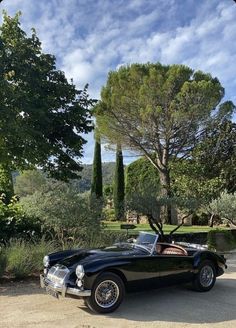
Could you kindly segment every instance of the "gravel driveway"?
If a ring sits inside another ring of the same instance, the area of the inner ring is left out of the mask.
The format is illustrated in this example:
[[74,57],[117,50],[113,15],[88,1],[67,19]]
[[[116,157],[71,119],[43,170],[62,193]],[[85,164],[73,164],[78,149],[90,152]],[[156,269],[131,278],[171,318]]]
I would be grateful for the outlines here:
[[56,327],[73,328],[81,327],[86,328],[109,327],[109,328],[128,327],[135,327],[139,328],[146,327],[168,327],[172,328],[179,327],[205,327],[219,327],[236,328],[236,253],[229,254],[227,273],[218,279],[213,290],[207,293],[197,293],[183,286],[180,286],[127,295],[125,300],[117,311],[108,315],[97,315],[92,313],[83,305],[83,301],[72,299],[60,299],[59,301],[45,294],[39,287],[38,281],[33,280],[29,281],[5,283],[0,285],[0,328],[16,328],[20,327],[29,328],[35,327],[52,328]]

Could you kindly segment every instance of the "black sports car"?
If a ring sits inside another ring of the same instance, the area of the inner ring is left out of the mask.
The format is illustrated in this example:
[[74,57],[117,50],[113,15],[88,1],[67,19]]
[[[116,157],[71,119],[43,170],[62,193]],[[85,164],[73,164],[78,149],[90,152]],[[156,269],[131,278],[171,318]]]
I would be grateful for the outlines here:
[[40,275],[41,288],[46,288],[47,293],[58,298],[59,295],[83,298],[90,309],[99,313],[106,313],[111,312],[118,308],[124,297],[125,291],[141,290],[149,288],[156,288],[165,285],[181,283],[192,282],[194,289],[204,292],[209,290],[214,286],[217,276],[223,275],[225,267],[227,269],[225,257],[204,248],[189,244],[183,248],[183,245],[158,242],[158,235],[150,233],[141,232],[136,240],[132,243],[126,242],[112,245],[114,246],[91,250],[81,249],[64,251],[51,254],[44,257],[44,274]]

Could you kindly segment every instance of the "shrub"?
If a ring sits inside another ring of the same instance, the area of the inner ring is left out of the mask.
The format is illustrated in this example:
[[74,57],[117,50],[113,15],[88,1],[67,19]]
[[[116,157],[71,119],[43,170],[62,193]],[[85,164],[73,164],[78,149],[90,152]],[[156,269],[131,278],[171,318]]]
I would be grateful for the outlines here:
[[31,249],[33,255],[32,262],[32,268],[33,272],[39,272],[41,269],[42,271],[43,261],[43,257],[48,254],[56,251],[59,250],[59,246],[53,241],[46,241],[43,237],[40,241],[34,244],[28,244]]
[[32,273],[33,269],[33,254],[32,249],[29,244],[22,240],[12,240],[6,250],[7,260],[7,271],[11,274],[15,276],[17,278],[22,278]]
[[13,197],[10,204],[6,204],[0,200],[0,242],[6,243],[9,240],[13,238],[18,238],[31,239],[33,235],[35,238],[36,236],[40,237],[41,233],[41,221],[36,218],[27,216],[15,198]]
[[116,221],[115,210],[113,209],[108,208],[104,208],[102,212],[102,217],[104,221]]
[[76,240],[77,238],[87,234],[92,230],[96,232],[100,231],[100,214],[101,202],[91,197],[89,193],[81,194],[75,193],[71,186],[62,182],[49,180],[44,189],[36,192],[33,195],[25,197],[21,199],[21,204],[29,217],[37,217],[41,220],[44,231],[53,230],[54,234],[63,247],[64,242],[68,239]]
[[[217,244],[217,234],[223,235],[226,245],[224,246],[225,250],[229,250],[235,248],[236,246],[236,239],[233,235],[231,231],[232,230],[230,230],[215,229],[208,232],[207,242],[208,246],[209,249],[213,249],[213,250],[217,249],[219,242]],[[223,246],[222,244],[221,246]]]
[[27,276],[34,274],[32,273],[37,273],[41,270],[43,266],[42,262],[45,255],[52,252],[57,251],[59,248],[54,242],[50,241],[46,241],[43,239],[37,243],[27,242],[23,240],[11,240],[9,244],[6,248],[7,267],[6,268],[8,273],[12,275],[17,278],[23,278]]

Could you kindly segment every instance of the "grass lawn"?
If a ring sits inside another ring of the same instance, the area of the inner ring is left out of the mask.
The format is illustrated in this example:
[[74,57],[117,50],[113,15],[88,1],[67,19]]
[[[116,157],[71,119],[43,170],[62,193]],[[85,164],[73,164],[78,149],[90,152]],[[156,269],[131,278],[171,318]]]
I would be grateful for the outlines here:
[[[207,226],[183,226],[179,228],[176,233],[186,233],[203,232],[207,232],[216,228],[211,228]],[[114,231],[121,231],[120,226],[121,224],[125,224],[125,222],[114,222],[104,221],[105,229],[105,230]],[[136,231],[152,231],[152,230],[149,225],[150,224],[137,224],[135,229],[131,230],[131,231],[135,232]],[[176,226],[172,225],[164,225],[164,232],[167,233],[173,230]],[[224,229],[226,228],[221,228]]]

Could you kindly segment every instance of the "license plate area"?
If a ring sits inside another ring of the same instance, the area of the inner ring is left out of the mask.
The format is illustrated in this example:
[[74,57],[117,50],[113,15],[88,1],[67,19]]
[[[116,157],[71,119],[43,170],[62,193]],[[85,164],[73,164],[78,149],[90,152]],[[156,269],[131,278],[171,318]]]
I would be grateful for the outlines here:
[[48,287],[46,287],[46,293],[51,296],[58,299],[59,297],[59,293],[56,291],[55,291]]

